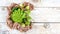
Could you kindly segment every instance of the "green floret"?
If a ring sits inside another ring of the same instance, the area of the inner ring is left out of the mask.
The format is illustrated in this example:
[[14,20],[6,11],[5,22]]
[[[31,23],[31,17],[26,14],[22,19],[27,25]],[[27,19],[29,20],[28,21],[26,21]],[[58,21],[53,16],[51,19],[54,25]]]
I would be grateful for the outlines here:
[[12,10],[12,14],[10,15],[12,20],[13,21],[18,23],[21,24],[22,27],[25,27],[27,24],[29,26],[30,25],[31,17],[29,16],[31,11],[29,10],[29,6],[25,7],[28,9],[25,11],[24,10],[19,8],[20,7],[14,7]]
[[15,22],[22,22],[22,20],[25,16],[27,14],[23,13],[23,10],[21,14],[21,10],[19,8],[18,10],[14,10],[14,11],[11,15],[11,19]]

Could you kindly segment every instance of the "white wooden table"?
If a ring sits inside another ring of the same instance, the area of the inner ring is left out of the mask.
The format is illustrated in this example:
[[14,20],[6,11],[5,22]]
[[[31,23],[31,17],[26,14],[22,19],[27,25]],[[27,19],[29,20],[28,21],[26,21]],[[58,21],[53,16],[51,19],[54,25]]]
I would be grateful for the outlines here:
[[[2,6],[7,6],[14,2],[15,3],[20,3],[26,1],[32,3],[35,7],[33,11],[31,13],[32,21],[35,22],[60,22],[60,7],[59,9],[60,5],[60,0],[41,0],[41,2],[35,3],[34,4],[31,0],[27,1],[29,0],[0,0],[0,27],[0,34],[4,34],[3,32],[8,31],[6,32],[10,32],[5,34],[9,34],[60,34],[60,24],[58,23],[50,23],[50,27],[46,29],[45,29],[43,25],[45,23],[37,23],[33,24],[33,28],[27,32],[20,32],[16,30],[11,30],[8,26],[7,28],[6,22],[7,10],[6,7],[4,11],[3,8],[4,7],[1,7]],[[36,7],[40,7],[41,8],[36,8]]]

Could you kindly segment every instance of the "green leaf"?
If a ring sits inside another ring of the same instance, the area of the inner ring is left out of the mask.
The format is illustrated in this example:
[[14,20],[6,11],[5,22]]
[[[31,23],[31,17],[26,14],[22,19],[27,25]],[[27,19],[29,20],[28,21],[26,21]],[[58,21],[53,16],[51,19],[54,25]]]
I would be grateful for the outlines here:
[[27,18],[27,21],[30,21],[31,19],[31,17],[29,15]]
[[28,21],[27,20],[25,24],[28,26],[30,25],[30,22]]

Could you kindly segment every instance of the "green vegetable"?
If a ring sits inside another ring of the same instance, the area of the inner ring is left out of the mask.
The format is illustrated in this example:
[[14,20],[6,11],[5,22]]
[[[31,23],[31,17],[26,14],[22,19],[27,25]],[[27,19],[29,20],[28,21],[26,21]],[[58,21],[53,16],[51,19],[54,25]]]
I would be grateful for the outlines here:
[[16,10],[11,14],[11,19],[15,22],[22,22],[21,18],[20,20],[21,17],[20,13],[21,15],[20,10],[20,9]]
[[[29,16],[31,12],[29,9],[29,6],[27,6],[26,9],[26,11],[22,9],[21,9],[18,7],[16,7],[12,8],[12,14],[10,15],[12,20],[17,23],[21,24],[22,28],[23,27],[27,26],[25,25],[29,26],[30,25],[31,17]],[[20,6],[22,7],[24,5],[21,4]]]

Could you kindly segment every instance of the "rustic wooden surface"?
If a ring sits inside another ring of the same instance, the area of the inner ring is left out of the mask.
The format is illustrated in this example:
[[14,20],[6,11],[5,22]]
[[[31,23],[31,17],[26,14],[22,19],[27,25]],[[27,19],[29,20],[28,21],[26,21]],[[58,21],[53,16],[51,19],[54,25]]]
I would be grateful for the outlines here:
[[[40,0],[42,1],[39,0],[39,2],[35,3],[30,0],[29,1],[27,0],[17,0],[19,1],[15,0],[0,0],[0,34],[5,34],[3,33],[10,34],[60,34],[60,23],[57,22],[60,22],[60,0]],[[14,29],[13,31],[13,29],[11,30],[6,24],[6,19],[7,13],[7,9],[2,6],[7,6],[14,2],[15,3],[21,3],[25,1],[29,2],[33,4],[35,8],[31,13],[32,20],[30,21],[36,22],[34,25],[33,23],[33,28],[30,30],[26,32],[20,32]],[[43,24],[45,23],[37,23],[38,22],[45,22],[46,23],[47,22],[51,22],[49,26],[49,28],[44,28]],[[52,23],[55,22],[57,23]],[[38,7],[38,8],[37,9],[37,7]]]

